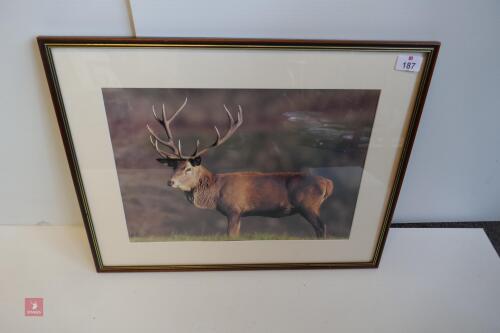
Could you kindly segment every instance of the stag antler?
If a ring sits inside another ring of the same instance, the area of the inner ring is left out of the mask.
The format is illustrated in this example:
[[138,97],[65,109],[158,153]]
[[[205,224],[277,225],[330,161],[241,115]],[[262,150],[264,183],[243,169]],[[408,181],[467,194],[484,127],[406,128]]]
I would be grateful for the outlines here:
[[237,115],[237,119],[235,120],[226,106],[227,105],[223,105],[228,117],[229,123],[229,128],[225,135],[221,139],[220,132],[216,126],[214,126],[215,131],[217,136],[214,143],[198,152],[199,144],[199,140],[197,140],[197,145],[194,153],[192,158],[198,157],[205,153],[210,149],[220,145],[229,139],[243,123],[243,112],[241,107],[239,104],[238,107],[239,109]]
[[[171,117],[167,120],[165,106],[166,105],[162,104],[162,115],[160,118],[157,114],[153,104],[152,111],[155,118],[162,126],[165,130],[168,140],[163,140],[153,131],[149,125],[147,125],[147,128],[150,133],[150,140],[152,144],[155,148],[159,155],[164,158],[175,159],[185,159],[190,158],[182,154],[180,139],[177,144],[177,147],[173,140],[173,136],[170,127],[171,123],[175,118],[183,109],[187,103],[187,96],[185,101]],[[167,152],[159,148],[158,142],[172,150],[172,153]]]
[[[160,156],[168,159],[183,160],[187,160],[196,158],[207,152],[210,149],[220,145],[229,139],[241,125],[243,122],[242,107],[238,105],[239,110],[237,114],[237,119],[235,120],[226,106],[227,105],[223,105],[229,120],[229,128],[225,135],[221,138],[220,132],[215,125],[214,128],[217,136],[215,141],[207,147],[199,151],[200,141],[196,139],[196,144],[195,151],[190,155],[182,155],[181,142],[179,139],[176,146],[170,127],[171,123],[179,113],[183,110],[187,103],[187,96],[185,101],[175,113],[167,120],[165,106],[162,104],[162,116],[158,117],[153,104],[152,111],[155,118],[162,126],[165,130],[167,136],[167,140],[162,139],[153,131],[149,125],[146,126],[150,134],[150,141]],[[159,143],[169,148],[172,152],[166,152],[159,147]]]

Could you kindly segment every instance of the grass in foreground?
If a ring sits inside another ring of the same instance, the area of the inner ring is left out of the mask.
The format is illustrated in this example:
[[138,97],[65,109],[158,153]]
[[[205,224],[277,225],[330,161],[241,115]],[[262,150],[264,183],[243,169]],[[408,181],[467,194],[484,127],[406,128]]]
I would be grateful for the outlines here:
[[[285,234],[251,233],[253,234],[241,234],[239,237],[235,238],[230,237],[224,234],[204,235],[177,234],[166,236],[158,236],[130,237],[130,242],[159,242],[182,241],[237,241],[260,240],[318,240],[314,237],[302,237],[292,236]],[[326,239],[339,239],[336,237],[332,236]]]

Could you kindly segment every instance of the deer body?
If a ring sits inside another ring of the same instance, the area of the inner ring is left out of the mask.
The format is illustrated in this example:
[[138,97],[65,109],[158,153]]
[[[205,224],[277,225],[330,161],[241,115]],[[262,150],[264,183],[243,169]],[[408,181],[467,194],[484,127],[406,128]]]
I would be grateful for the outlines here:
[[[230,122],[230,128],[221,139],[219,130],[215,127],[217,138],[213,144],[201,150],[197,140],[195,152],[190,155],[182,155],[180,140],[177,145],[173,142],[173,138],[170,128],[170,123],[187,103],[187,98],[183,105],[167,120],[164,107],[162,117],[158,116],[153,108],[155,119],[164,127],[168,140],[160,139],[148,125],[151,142],[161,157],[157,160],[173,168],[173,174],[168,182],[169,186],[179,189],[185,192],[187,198],[195,207],[203,209],[214,209],[226,216],[228,223],[227,232],[230,237],[238,237],[240,229],[240,217],[250,216],[281,217],[297,214],[302,215],[313,227],[316,237],[326,237],[326,228],[320,217],[320,208],[322,204],[333,192],[333,183],[330,179],[301,172],[287,172],[265,173],[253,172],[213,173],[201,165],[201,155],[210,148],[220,145],[230,137],[241,125],[243,120],[241,106],[236,122],[228,109],[224,106]],[[169,148],[172,152],[167,152],[159,148],[159,143]]]
[[203,209],[214,209],[225,215],[228,220],[228,235],[236,238],[239,234],[241,217],[250,216],[281,217],[297,214],[302,215],[313,227],[317,237],[326,237],[326,228],[320,217],[320,208],[325,199],[331,195],[333,190],[333,182],[325,178],[297,172],[268,173],[244,172],[214,174],[202,166],[193,166],[190,161],[178,163],[174,168],[174,172],[168,184],[185,192],[187,198],[195,207]]

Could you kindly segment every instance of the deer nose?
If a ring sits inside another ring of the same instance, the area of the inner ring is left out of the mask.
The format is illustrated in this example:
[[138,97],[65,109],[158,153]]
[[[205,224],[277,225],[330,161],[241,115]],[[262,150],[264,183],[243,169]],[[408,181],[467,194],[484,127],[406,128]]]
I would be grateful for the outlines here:
[[167,183],[168,186],[172,187],[174,183],[172,180],[169,180]]

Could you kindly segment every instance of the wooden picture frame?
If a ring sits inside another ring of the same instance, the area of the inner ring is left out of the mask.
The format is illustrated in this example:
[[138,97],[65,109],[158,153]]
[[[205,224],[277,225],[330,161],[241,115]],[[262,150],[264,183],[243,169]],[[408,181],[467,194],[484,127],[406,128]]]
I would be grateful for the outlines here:
[[[242,269],[373,268],[378,266],[409,158],[440,46],[440,42],[173,38],[60,37],[41,36],[38,42],[61,134],[97,271],[104,272]],[[180,132],[184,142],[195,142],[196,137],[205,139],[196,150],[192,143],[189,155],[183,152],[174,132]],[[197,185],[209,178],[210,196],[202,200]],[[169,171],[155,161],[155,153],[174,170]],[[171,128],[164,125],[167,118],[172,119],[185,108]],[[222,146],[207,153],[212,146]],[[162,103],[167,111],[160,113]]]

